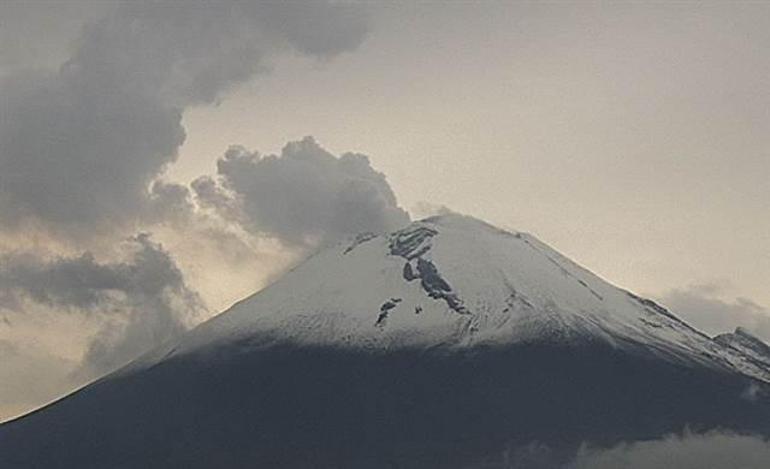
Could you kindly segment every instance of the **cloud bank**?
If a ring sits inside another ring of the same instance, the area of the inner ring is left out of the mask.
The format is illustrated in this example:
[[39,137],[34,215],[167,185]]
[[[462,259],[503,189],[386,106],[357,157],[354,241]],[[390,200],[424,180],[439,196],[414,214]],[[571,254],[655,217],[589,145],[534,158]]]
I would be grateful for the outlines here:
[[608,450],[599,450],[583,449],[568,469],[657,469],[667,467],[681,469],[722,469],[726,468],[745,469],[762,469],[770,466],[770,443],[759,437],[715,432],[702,435],[686,434],[682,436],[672,436],[659,440],[623,444]]
[[655,469],[667,468],[686,469],[763,469],[770,466],[770,442],[759,436],[738,434],[716,430],[699,434],[686,431],[680,434],[672,434],[659,439],[624,442],[609,448],[598,448],[585,443],[578,448],[563,448],[553,447],[537,442],[508,448],[495,458],[468,466],[468,469]]
[[152,346],[182,333],[205,308],[198,295],[187,287],[183,274],[169,254],[146,235],[140,235],[131,239],[126,247],[126,260],[118,262],[99,262],[89,251],[77,257],[60,257],[53,259],[44,259],[33,253],[7,254],[0,257],[0,310],[10,311],[13,315],[34,314],[36,309],[42,307],[64,314],[76,314],[98,319],[102,327],[89,345],[84,358],[84,373],[93,376],[112,370],[137,356]]

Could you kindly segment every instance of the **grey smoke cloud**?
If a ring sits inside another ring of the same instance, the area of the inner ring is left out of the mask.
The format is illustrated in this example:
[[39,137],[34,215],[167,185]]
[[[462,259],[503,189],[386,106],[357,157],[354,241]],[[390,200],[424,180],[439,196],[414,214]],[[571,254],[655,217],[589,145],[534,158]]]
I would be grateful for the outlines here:
[[325,150],[310,136],[301,140],[288,143],[278,155],[263,155],[238,147],[231,147],[218,162],[218,179],[203,177],[193,182],[192,186],[202,206],[213,209],[225,218],[238,223],[252,233],[269,235],[294,245],[305,246],[332,241],[346,235],[367,231],[384,232],[400,227],[409,221],[408,213],[399,207],[395,196],[384,175],[372,168],[365,154],[346,153],[338,157]]
[[733,300],[721,299],[726,287],[714,283],[694,285],[684,288],[670,290],[659,299],[673,311],[687,321],[708,333],[713,335],[725,332],[731,332],[737,327],[742,327],[765,340],[770,342],[770,309],[758,304],[748,298],[737,298]]
[[325,59],[358,46],[367,31],[366,11],[359,6],[345,3],[307,2],[244,2],[224,0],[187,2],[121,2],[111,15],[87,25],[70,58],[57,70],[20,71],[5,76],[0,85],[3,112],[0,121],[0,219],[6,230],[33,219],[72,235],[86,235],[97,229],[110,229],[151,215],[149,185],[175,158],[185,136],[181,115],[188,106],[216,103],[230,88],[269,68],[270,58],[280,54],[295,53]]
[[[233,88],[269,70],[277,56],[296,55],[324,61],[356,48],[368,33],[368,6],[343,2],[258,2],[234,0],[195,0],[188,2],[126,1],[104,2],[96,8],[80,0],[71,8],[10,3],[0,6],[0,85],[0,231],[10,239],[23,239],[30,231],[77,248],[93,247],[103,255],[105,234],[120,235],[151,227],[157,235],[171,240],[178,265],[168,252],[142,234],[134,239],[123,261],[106,261],[90,253],[51,259],[32,249],[21,253],[0,253],[0,325],[5,347],[0,373],[27,383],[50,376],[47,395],[112,370],[203,318],[204,305],[180,271],[182,264],[198,289],[211,291],[212,278],[224,270],[241,274],[263,259],[286,263],[291,258],[271,249],[275,242],[249,238],[233,214],[197,210],[189,187],[162,180],[163,171],[174,162],[186,137],[182,119],[186,108],[218,104]],[[41,370],[57,366],[55,340],[39,350],[29,350],[19,326],[35,324],[51,337],[65,336],[55,318],[84,318],[90,327],[66,345],[87,346],[77,379],[65,379],[61,373],[25,374],[20,372],[31,362]],[[73,37],[83,21],[86,25],[75,43],[64,45],[63,38]],[[19,402],[40,403],[43,397],[25,400],[31,393],[18,392]],[[31,30],[53,39],[26,41]],[[228,295],[221,293],[215,300],[221,304]],[[212,178],[212,190],[223,190]],[[15,400],[3,395],[3,405]],[[247,281],[237,287],[253,289]],[[234,203],[228,192],[223,202]]]
[[183,274],[169,254],[145,234],[130,239],[128,259],[118,262],[98,262],[90,252],[77,257],[60,257],[49,261],[34,254],[7,254],[0,257],[0,308],[12,309],[15,314],[24,314],[28,305],[43,305],[58,312],[98,316],[104,324],[89,346],[84,363],[85,373],[92,376],[112,370],[132,359],[153,346],[182,333],[204,308],[202,301],[187,287]]

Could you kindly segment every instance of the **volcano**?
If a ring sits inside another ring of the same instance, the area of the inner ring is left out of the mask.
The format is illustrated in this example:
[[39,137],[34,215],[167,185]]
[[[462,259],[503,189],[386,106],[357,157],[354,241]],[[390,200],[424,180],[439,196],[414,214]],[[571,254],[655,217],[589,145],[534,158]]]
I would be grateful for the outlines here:
[[548,448],[553,465],[568,461],[581,445],[608,446],[619,442],[652,439],[683,430],[697,432],[719,429],[770,436],[770,348],[742,331],[712,339],[655,302],[609,284],[527,233],[504,231],[468,216],[448,215],[417,221],[394,233],[379,235],[366,233],[316,253],[278,281],[189,332],[179,340],[165,344],[114,373],[42,409],[0,426],[0,467],[7,468],[314,468],[429,468],[510,467],[511,455],[533,443]]

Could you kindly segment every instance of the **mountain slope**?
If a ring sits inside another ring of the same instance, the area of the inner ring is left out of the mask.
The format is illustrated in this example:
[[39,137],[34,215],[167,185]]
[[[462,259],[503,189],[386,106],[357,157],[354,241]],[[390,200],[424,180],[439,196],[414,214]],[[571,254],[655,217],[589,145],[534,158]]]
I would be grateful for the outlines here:
[[162,346],[123,369],[41,410],[0,427],[0,467],[115,467],[119,468],[298,467],[404,468],[529,467],[516,450],[536,441],[553,449],[552,464],[564,463],[583,442],[605,446],[619,441],[653,438],[687,428],[697,431],[719,428],[770,435],[770,404],[767,397],[768,366],[739,349],[708,338],[657,304],[612,286],[525,233],[509,233],[468,217],[446,216],[416,222],[398,232],[382,236],[363,235],[349,242],[321,251],[268,288],[244,300],[176,342]]
[[734,349],[759,363],[763,366],[770,366],[770,346],[740,326],[732,333],[727,333],[719,335],[714,338],[716,342]]
[[476,219],[459,215],[449,215],[420,221],[387,236],[361,235],[352,241],[318,253],[269,288],[235,305],[228,311],[196,329],[180,343],[172,344],[155,354],[156,358],[245,338],[253,344],[282,343],[386,350],[397,348],[504,346],[509,344],[595,342],[630,351],[639,351],[674,361],[740,371],[770,382],[770,369],[730,347],[723,347],[653,302],[613,286],[568,259],[530,235],[503,231]]

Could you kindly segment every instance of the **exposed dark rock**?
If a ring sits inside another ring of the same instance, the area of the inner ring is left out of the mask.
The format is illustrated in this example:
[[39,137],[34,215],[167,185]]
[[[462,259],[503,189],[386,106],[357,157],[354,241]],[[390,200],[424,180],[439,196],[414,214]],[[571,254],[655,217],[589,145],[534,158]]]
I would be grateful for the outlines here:
[[[403,267],[403,278],[408,281],[420,279],[422,287],[431,298],[444,300],[452,310],[461,314],[467,314],[468,310],[464,306],[462,302],[452,290],[451,286],[441,276],[435,265],[422,257],[430,250],[429,240],[439,232],[426,226],[418,226],[412,229],[399,231],[391,237],[390,246],[390,254],[405,258],[408,262]],[[416,272],[412,263],[416,259]]]
[[403,273],[404,280],[411,281],[419,278],[419,276],[414,270],[410,262],[408,262],[404,264]]
[[361,233],[356,236],[350,246],[347,247],[343,252],[344,255],[349,253],[361,244],[371,240],[377,237],[375,233],[367,232],[365,233]]
[[390,311],[396,307],[398,303],[403,300],[400,298],[391,298],[391,299],[382,304],[380,308],[380,312],[376,321],[374,325],[384,325]]
[[462,302],[452,290],[451,286],[441,277],[435,265],[431,261],[421,258],[417,258],[417,269],[421,283],[421,285],[431,298],[442,299],[446,302],[451,309],[461,314],[467,314],[468,310],[463,306]]
[[403,230],[395,233],[391,238],[390,243],[390,254],[399,256],[410,260],[425,254],[430,246],[423,246],[423,243],[439,233],[435,229],[423,226],[419,226],[408,230]]

